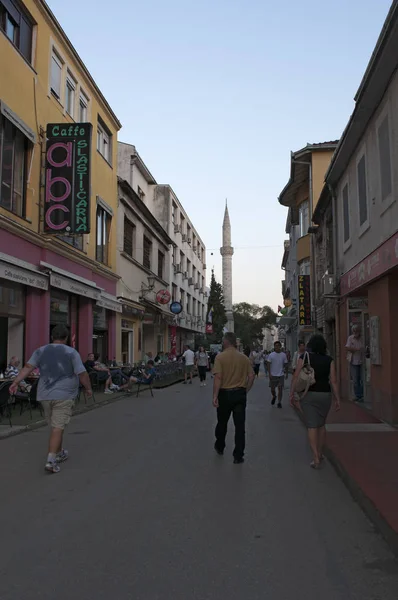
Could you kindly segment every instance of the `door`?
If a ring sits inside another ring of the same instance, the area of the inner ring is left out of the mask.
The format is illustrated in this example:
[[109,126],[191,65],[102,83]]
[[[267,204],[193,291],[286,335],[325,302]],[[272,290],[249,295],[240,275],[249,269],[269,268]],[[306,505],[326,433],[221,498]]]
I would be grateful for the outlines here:
[[124,365],[130,364],[131,366],[134,362],[134,330],[122,330],[122,361]]

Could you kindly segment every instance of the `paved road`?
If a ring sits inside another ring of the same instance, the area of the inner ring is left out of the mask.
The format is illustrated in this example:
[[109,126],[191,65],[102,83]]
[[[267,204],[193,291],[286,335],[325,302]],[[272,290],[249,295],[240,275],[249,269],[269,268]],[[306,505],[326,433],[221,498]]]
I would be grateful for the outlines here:
[[59,475],[45,475],[42,469],[47,432],[42,429],[0,442],[0,600],[215,600],[355,600],[396,600],[398,596],[398,566],[391,553],[353,500],[329,464],[317,473],[309,468],[310,456],[302,426],[287,406],[281,411],[271,407],[265,379],[259,380],[249,398],[247,459],[245,465],[232,465],[231,444],[223,458],[213,452],[213,414],[210,389],[180,385],[155,393],[155,398],[127,399],[74,418],[69,430],[68,446],[72,456]]

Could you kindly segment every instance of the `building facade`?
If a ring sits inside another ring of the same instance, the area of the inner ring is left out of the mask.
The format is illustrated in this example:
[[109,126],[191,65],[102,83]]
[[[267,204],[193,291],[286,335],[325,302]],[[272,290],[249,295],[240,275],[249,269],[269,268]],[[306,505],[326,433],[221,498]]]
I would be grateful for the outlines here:
[[334,209],[334,223],[336,255],[336,273],[340,296],[338,304],[338,332],[340,352],[340,370],[343,396],[352,397],[349,368],[346,358],[345,345],[353,324],[361,325],[364,344],[366,350],[363,371],[365,401],[377,417],[390,422],[398,422],[398,394],[395,382],[395,371],[398,352],[398,324],[396,316],[396,301],[398,295],[398,59],[396,51],[398,40],[398,3],[394,2],[387,18],[355,99],[356,104],[326,176]]
[[[117,288],[116,261],[117,133],[121,125],[69,40],[45,2],[38,0],[17,1],[1,0],[0,45],[0,293],[0,367],[14,354],[26,359],[36,347],[49,341],[51,328],[58,323],[65,323],[71,329],[71,342],[84,357],[92,350],[99,353],[103,360],[116,357],[117,340],[116,317],[121,308],[116,296]],[[59,215],[68,210],[59,204],[57,218],[49,210],[51,186],[57,181],[43,168],[46,157],[46,128],[51,124],[65,124],[66,129],[78,123],[91,123],[91,192],[85,202],[85,225],[77,235],[60,234]],[[44,193],[46,176],[50,194],[46,199]],[[91,220],[91,230],[86,226]]]
[[[171,351],[171,344],[179,354],[185,345],[194,345],[196,336],[204,335],[207,310],[206,271],[206,248],[171,186],[158,184],[148,169],[133,145],[120,142],[118,146],[118,169],[120,177],[126,181],[149,210],[169,239],[169,255],[165,263],[164,281],[170,294],[170,301],[180,302],[184,310],[176,317],[172,316],[167,305],[159,306],[162,314],[168,311],[168,337],[164,344],[164,350]],[[176,339],[172,341],[172,337],[177,326]]]

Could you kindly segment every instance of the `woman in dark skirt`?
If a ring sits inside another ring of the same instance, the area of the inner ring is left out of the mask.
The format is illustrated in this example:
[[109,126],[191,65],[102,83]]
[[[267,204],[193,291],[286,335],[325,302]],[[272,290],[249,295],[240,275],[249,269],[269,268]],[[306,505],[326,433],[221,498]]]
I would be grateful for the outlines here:
[[326,352],[326,342],[322,335],[318,334],[312,336],[307,346],[310,365],[314,369],[315,383],[300,400],[295,392],[296,384],[303,366],[308,362],[305,354],[301,355],[298,361],[291,385],[290,396],[291,404],[295,406],[302,412],[308,431],[309,441],[313,455],[312,468],[319,469],[323,456],[323,449],[326,435],[325,424],[332,402],[332,391],[335,399],[335,410],[340,410],[340,401],[334,361]]

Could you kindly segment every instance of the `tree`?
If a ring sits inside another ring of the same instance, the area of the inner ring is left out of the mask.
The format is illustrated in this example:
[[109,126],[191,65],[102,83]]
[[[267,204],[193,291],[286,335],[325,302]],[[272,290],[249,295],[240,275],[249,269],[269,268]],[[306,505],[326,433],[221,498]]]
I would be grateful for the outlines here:
[[276,323],[277,314],[268,306],[260,307],[259,305],[244,302],[234,305],[233,309],[234,313],[235,333],[240,340],[242,345],[251,347],[261,345],[264,338],[263,330],[270,327]]
[[212,310],[212,316],[213,334],[207,334],[207,339],[208,343],[221,343],[223,333],[223,329],[227,321],[224,304],[223,292],[222,285],[215,280],[214,271],[212,271],[210,290],[208,301],[207,315],[206,322],[208,322],[209,314],[210,310]]

